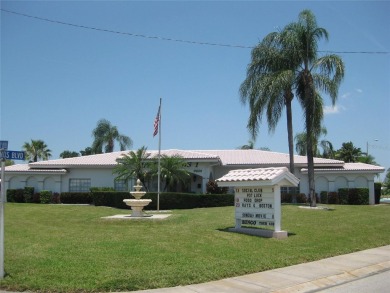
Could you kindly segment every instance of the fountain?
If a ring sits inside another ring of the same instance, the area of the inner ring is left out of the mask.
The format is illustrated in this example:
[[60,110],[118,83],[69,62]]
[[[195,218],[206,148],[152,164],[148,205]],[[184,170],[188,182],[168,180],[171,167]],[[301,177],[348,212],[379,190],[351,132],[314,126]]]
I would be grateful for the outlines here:
[[133,212],[132,211],[131,217],[147,217],[149,216],[143,214],[143,208],[149,204],[152,200],[150,199],[140,199],[147,193],[144,191],[140,191],[142,187],[141,182],[138,178],[137,180],[137,185],[134,186],[135,191],[130,191],[130,194],[136,198],[134,199],[125,199],[122,201],[126,203],[126,205],[130,206]]

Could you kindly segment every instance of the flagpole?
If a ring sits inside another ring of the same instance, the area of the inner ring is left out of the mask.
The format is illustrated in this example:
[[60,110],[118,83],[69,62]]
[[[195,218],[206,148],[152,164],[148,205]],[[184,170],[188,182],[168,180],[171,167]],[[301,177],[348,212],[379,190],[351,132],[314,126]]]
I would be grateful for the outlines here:
[[161,210],[160,209],[160,204],[159,206],[160,198],[160,189],[161,171],[160,161],[161,155],[161,110],[162,98],[160,98],[159,115],[160,116],[159,119],[159,136],[158,155],[158,185],[157,204],[157,211]]

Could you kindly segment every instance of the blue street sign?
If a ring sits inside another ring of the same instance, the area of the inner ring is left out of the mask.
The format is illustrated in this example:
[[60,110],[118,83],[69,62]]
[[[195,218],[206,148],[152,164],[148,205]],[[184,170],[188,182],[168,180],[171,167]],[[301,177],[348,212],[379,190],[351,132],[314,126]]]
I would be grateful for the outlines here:
[[5,150],[9,149],[8,148],[8,141],[0,141],[0,149]]
[[15,160],[25,160],[25,152],[21,151],[1,151],[0,154],[0,159]]

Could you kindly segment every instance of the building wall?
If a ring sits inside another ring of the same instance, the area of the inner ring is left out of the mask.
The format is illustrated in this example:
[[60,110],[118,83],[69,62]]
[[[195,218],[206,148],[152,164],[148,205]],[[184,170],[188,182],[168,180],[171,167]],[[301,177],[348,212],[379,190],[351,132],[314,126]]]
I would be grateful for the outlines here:
[[[369,188],[369,200],[370,204],[375,204],[374,178],[375,174],[368,173],[364,173],[348,172],[346,171],[342,173],[333,173],[319,174],[315,174],[315,190],[318,195],[323,191],[332,192],[337,192],[341,188]],[[309,194],[308,178],[308,174],[302,174],[300,182],[300,191],[305,194]]]
[[[67,173],[63,174],[55,174],[51,173],[43,174],[14,174],[16,173],[5,174],[5,189],[11,188],[12,189],[23,188],[27,186],[33,186],[36,192],[43,190],[49,190],[60,193],[69,191],[69,183],[71,179],[91,179],[91,187],[114,187],[114,183],[116,175],[112,173],[113,168],[69,168]],[[316,193],[320,194],[321,191],[336,191],[340,188],[347,188],[362,187],[369,188],[370,192],[370,203],[374,203],[374,174],[351,172],[346,171],[342,173],[334,173],[328,172],[315,175]],[[207,162],[190,162],[186,168],[191,175],[190,182],[190,192],[206,193],[206,185],[209,180],[214,180],[219,178],[226,174],[231,170],[253,168],[268,167],[270,166],[227,166],[213,165]],[[305,194],[309,193],[307,174],[302,174],[297,168],[294,175],[300,179],[300,192]],[[157,191],[157,181],[150,184],[150,191]],[[129,183],[129,189],[132,189],[132,183]]]

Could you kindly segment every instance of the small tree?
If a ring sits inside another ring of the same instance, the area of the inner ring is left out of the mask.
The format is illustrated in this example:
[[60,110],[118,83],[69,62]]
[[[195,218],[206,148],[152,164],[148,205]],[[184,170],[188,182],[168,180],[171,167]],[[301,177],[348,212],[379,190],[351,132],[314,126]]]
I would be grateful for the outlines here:
[[139,179],[142,183],[146,190],[148,190],[146,183],[147,179],[150,175],[150,162],[148,159],[151,153],[147,153],[147,147],[143,146],[135,152],[131,151],[127,154],[123,155],[118,161],[118,165],[114,168],[113,173],[119,175],[115,178],[126,180],[135,179]]
[[162,155],[160,161],[161,171],[161,175],[162,179],[165,184],[163,191],[173,191],[175,187],[179,183],[185,185],[190,177],[190,173],[185,170],[186,162],[183,157],[179,155],[170,156]]

